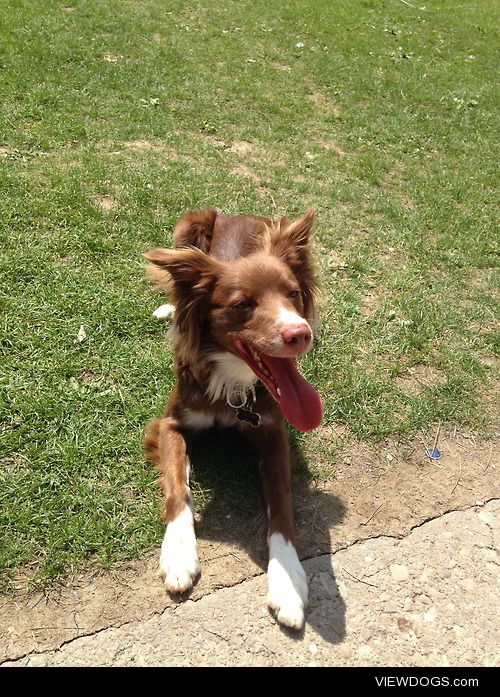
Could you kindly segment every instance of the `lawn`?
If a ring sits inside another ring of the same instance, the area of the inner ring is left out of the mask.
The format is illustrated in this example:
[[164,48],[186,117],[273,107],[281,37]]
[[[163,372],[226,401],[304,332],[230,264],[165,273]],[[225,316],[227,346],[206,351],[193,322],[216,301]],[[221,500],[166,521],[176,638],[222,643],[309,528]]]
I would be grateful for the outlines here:
[[[4,590],[27,584],[45,588],[76,570],[138,556],[159,542],[161,534],[156,476],[142,457],[141,439],[146,422],[160,413],[174,381],[164,326],[150,316],[160,301],[144,278],[142,251],[169,244],[172,227],[183,211],[211,205],[225,212],[298,215],[311,205],[316,211],[316,256],[323,286],[322,322],[315,351],[304,362],[304,370],[325,398],[325,424],[342,423],[353,437],[373,443],[434,430],[437,423],[472,429],[486,438],[498,416],[492,396],[498,383],[498,224],[496,201],[498,160],[498,97],[496,69],[500,10],[494,0],[414,2],[395,0],[314,0],[310,2],[117,0],[3,0],[0,9],[0,459],[0,566]],[[335,457],[316,467],[308,436],[299,436],[314,477],[335,477]]]

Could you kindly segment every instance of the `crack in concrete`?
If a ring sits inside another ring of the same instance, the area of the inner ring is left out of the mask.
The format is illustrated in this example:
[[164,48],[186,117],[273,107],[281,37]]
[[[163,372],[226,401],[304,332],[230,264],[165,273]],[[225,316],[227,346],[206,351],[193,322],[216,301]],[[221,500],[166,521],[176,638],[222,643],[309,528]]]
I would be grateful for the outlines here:
[[[307,557],[301,557],[301,561],[306,561],[324,556],[329,556],[366,542],[370,540],[380,539],[401,540],[409,536],[415,530],[430,522],[437,520],[450,513],[457,512],[463,512],[477,508],[481,508],[492,502],[500,502],[500,499],[496,497],[482,501],[480,507],[477,503],[459,508],[451,508],[438,515],[428,517],[410,527],[408,532],[400,535],[395,535],[379,534],[357,539],[350,543],[340,546],[335,549],[330,548],[329,551]],[[490,527],[488,523],[482,521],[486,525]]]
[[[481,508],[490,503],[496,501],[500,501],[497,497],[492,497],[492,498],[482,501],[480,506],[475,503],[471,505],[460,508],[453,508],[446,511],[439,515],[431,516],[416,524],[410,528],[410,533],[426,524],[427,523],[437,519],[441,518],[445,515],[455,512],[463,512],[477,508]],[[400,539],[407,536],[408,535],[403,535]]]
[[234,588],[249,580],[258,576],[264,575],[265,571],[248,577],[230,585],[222,585],[215,589],[203,594],[196,598],[189,598],[175,602],[175,604],[168,604],[160,611],[154,611],[150,613],[145,618],[129,620],[115,624],[111,624],[89,632],[84,632],[61,642],[58,646],[41,650],[33,650],[17,656],[6,658],[0,661],[0,667],[8,662],[19,661],[35,655],[44,655],[60,651],[63,647],[83,638],[95,636],[103,632],[124,627],[141,622],[147,621],[153,618],[162,616],[168,611],[174,613],[183,606],[189,603],[195,603],[208,595],[212,592],[216,592],[225,588]]
[[[89,632],[83,633],[62,642],[57,646],[52,648],[41,650],[33,650],[21,655],[14,657],[9,657],[1,661],[0,662],[0,667],[6,663],[16,661],[20,661],[35,655],[42,655],[60,651],[65,646],[82,638],[95,636],[105,631],[112,629],[118,629],[138,621],[136,620],[129,620],[120,624],[114,625],[112,624]],[[146,619],[147,621],[156,615],[161,615],[165,610],[160,613],[156,612],[151,613]]]
[[[172,605],[167,605],[160,611],[153,611],[145,618],[129,620],[118,624],[112,624],[89,632],[83,633],[62,642],[56,647],[39,651],[35,649],[19,656],[9,657],[0,661],[0,667],[8,662],[21,661],[35,655],[43,655],[58,652],[64,647],[83,638],[94,636],[113,629],[117,630],[127,626],[150,620],[154,617],[161,617],[168,611],[175,613],[178,609],[188,603],[196,603],[206,596],[225,588],[234,588],[254,578],[265,575],[265,571],[254,574],[230,585],[224,585],[203,594],[196,598],[188,598],[184,601],[180,601]],[[460,508],[449,509],[438,515],[429,517],[411,526],[407,533],[399,535],[391,535],[381,534],[363,538],[333,550],[308,557],[303,557],[302,562],[334,555],[338,552],[345,550],[373,539],[401,540],[411,535],[413,531],[433,521],[441,518],[450,513],[457,512],[462,512],[483,507],[487,504],[494,502],[500,502],[500,498],[492,497],[484,501]],[[480,521],[486,525],[493,534],[492,526],[486,521]],[[499,551],[494,547],[486,547],[495,551]]]

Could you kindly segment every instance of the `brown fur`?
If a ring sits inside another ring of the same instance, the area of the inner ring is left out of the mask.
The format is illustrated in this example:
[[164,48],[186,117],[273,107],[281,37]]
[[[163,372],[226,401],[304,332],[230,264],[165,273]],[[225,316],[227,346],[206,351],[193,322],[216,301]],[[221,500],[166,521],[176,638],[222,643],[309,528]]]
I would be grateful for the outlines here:
[[154,266],[150,274],[169,295],[176,309],[172,336],[175,365],[178,381],[161,419],[152,422],[143,441],[149,457],[162,473],[167,522],[174,520],[189,503],[189,490],[186,474],[187,453],[185,440],[193,423],[216,422],[223,425],[237,425],[245,436],[255,447],[259,456],[263,493],[269,513],[269,534],[280,532],[286,540],[295,540],[291,499],[291,482],[289,446],[281,410],[263,383],[257,383],[255,409],[262,417],[262,425],[256,429],[235,419],[235,412],[224,398],[207,400],[207,391],[214,368],[213,352],[236,353],[237,342],[254,347],[259,353],[276,358],[294,356],[304,352],[311,342],[311,335],[304,331],[298,338],[303,344],[294,349],[276,322],[281,312],[290,317],[298,316],[304,327],[304,317],[310,324],[314,321],[317,286],[310,254],[310,234],[313,218],[312,209],[294,223],[283,217],[278,223],[261,216],[225,216],[212,209],[187,214],[178,222],[173,234],[175,249],[154,249],[144,255]]
[[[267,273],[287,275],[292,283],[292,274],[298,282],[301,294],[301,302],[294,303],[295,310],[306,318],[311,325],[315,323],[315,300],[318,288],[310,252],[310,231],[313,219],[313,212],[310,208],[301,219],[291,224],[284,217],[276,225],[269,219],[257,216],[214,216],[215,211],[211,210],[187,214],[177,225],[173,234],[176,245],[196,242],[198,246],[181,247],[173,250],[158,248],[150,251],[143,256],[155,266],[148,267],[148,275],[156,281],[158,286],[167,292],[176,309],[176,324],[183,338],[182,354],[192,363],[196,362],[202,341],[209,308],[210,293],[219,277],[225,275],[225,289],[242,284],[248,286],[248,293],[254,293],[256,285],[267,281]],[[215,302],[223,303],[222,292],[220,288]],[[254,257],[260,253],[261,263]],[[203,251],[209,245],[209,255]]]

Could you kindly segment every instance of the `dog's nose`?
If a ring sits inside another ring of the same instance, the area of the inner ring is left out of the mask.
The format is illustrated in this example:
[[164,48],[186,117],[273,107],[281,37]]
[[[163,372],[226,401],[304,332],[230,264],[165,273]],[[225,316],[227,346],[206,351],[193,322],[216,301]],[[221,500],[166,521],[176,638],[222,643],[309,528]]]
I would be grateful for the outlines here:
[[310,327],[305,324],[297,324],[288,326],[280,331],[284,342],[291,348],[298,353],[304,352],[308,347],[312,339],[312,333]]

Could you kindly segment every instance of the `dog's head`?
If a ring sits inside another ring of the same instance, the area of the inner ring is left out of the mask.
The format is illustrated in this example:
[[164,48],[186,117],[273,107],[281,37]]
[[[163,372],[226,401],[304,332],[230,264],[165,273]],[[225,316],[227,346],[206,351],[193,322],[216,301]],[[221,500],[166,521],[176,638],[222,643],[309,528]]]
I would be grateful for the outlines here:
[[310,430],[318,425],[322,412],[321,401],[315,390],[296,370],[296,357],[309,351],[312,346],[316,286],[310,252],[313,211],[309,209],[302,218],[293,222],[283,219],[276,225],[258,224],[256,236],[256,251],[228,262],[217,260],[197,248],[151,250],[144,257],[170,274],[176,326],[191,357],[195,361],[201,343],[210,341],[243,359],[261,380],[278,403],[287,419],[301,430]]

